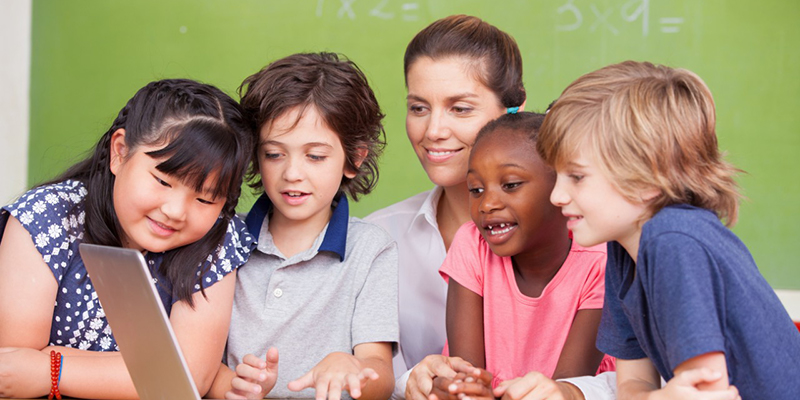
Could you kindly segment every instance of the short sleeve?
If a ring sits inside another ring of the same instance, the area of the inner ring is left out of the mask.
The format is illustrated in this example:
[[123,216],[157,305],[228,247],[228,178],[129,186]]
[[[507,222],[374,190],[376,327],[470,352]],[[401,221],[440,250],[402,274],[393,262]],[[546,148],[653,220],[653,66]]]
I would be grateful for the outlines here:
[[599,309],[603,308],[605,288],[605,268],[607,259],[605,252],[590,252],[592,257],[586,260],[588,269],[586,277],[586,281],[582,288],[578,306],[578,310]]
[[[3,207],[3,214],[7,213],[16,218],[29,233],[35,247],[40,254],[58,282],[61,282],[74,254],[73,244],[83,238],[85,215],[85,206],[84,199],[87,193],[83,184],[78,181],[66,181],[61,183],[37,187],[24,194],[13,203]],[[9,216],[4,214],[1,218],[5,222]]]
[[[246,224],[237,216],[233,216],[229,222],[227,230],[223,240],[216,250],[216,254],[209,255],[205,265],[198,271],[198,275],[204,270],[201,280],[202,287],[206,289],[222,279],[228,274],[244,264],[249,258],[252,251],[256,246],[256,241],[247,229]],[[195,291],[200,290],[200,284],[195,284]]]
[[643,358],[647,357],[637,339],[633,328],[625,312],[619,295],[621,288],[623,265],[632,262],[624,248],[616,242],[609,242],[607,246],[608,250],[608,259],[605,276],[605,294],[601,320],[598,330],[596,345],[601,352],[620,359],[630,360]]
[[[381,230],[384,239],[380,245],[376,244],[376,251],[369,267],[363,284],[355,300],[355,306],[351,328],[353,346],[363,343],[382,342],[390,342],[395,343],[399,342],[398,289],[398,253],[396,244],[382,229],[375,226],[374,230]],[[397,353],[397,346],[393,344],[393,355]],[[373,235],[371,239],[376,240],[379,235]]]
[[456,233],[439,272],[446,282],[450,277],[462,286],[483,297],[483,272],[481,262],[481,237],[477,227],[474,223],[470,221],[461,226]]
[[724,321],[724,299],[717,298],[724,293],[722,277],[714,260],[698,241],[682,233],[666,233],[655,238],[642,255],[647,266],[647,278],[645,284],[651,287],[651,300],[657,335],[665,347],[666,353],[665,358],[672,370],[685,361],[696,356],[725,349],[725,339],[722,333],[722,325]]

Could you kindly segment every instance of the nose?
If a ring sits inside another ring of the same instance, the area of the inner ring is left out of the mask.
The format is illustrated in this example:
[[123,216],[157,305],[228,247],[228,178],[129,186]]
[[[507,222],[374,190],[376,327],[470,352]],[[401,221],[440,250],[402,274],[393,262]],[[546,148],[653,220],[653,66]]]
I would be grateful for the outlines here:
[[446,113],[440,110],[433,110],[430,115],[426,131],[426,138],[431,141],[435,141],[445,139],[450,136],[450,132],[446,122]]
[[176,221],[182,221],[186,218],[187,202],[192,200],[178,193],[175,193],[165,199],[161,206],[161,211],[169,220]]
[[570,200],[569,196],[564,188],[564,180],[567,178],[560,174],[557,174],[556,182],[550,196],[550,200],[552,204],[558,207],[562,207],[568,204]]
[[286,181],[290,182],[294,182],[302,180],[304,175],[302,165],[302,161],[299,157],[291,156],[287,156],[282,175],[282,178]]
[[500,200],[500,196],[497,196],[494,191],[487,188],[484,191],[483,196],[481,196],[479,207],[479,211],[484,214],[488,214],[503,208],[503,204]]

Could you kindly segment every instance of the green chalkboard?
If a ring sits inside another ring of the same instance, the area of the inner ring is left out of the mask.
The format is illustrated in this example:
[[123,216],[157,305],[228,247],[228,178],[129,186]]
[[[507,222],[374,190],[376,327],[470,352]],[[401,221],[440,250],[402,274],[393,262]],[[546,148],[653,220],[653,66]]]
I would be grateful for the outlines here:
[[[775,288],[800,289],[800,267],[791,250],[800,240],[800,178],[797,156],[800,144],[800,2],[780,0],[547,0],[525,1],[366,0],[112,1],[100,0],[72,2],[33,1],[31,100],[30,184],[47,179],[84,155],[134,91],[153,79],[185,76],[214,84],[233,95],[241,80],[274,59],[297,52],[326,50],[344,53],[364,68],[385,111],[388,142],[377,190],[351,208],[358,217],[431,187],[406,140],[404,128],[405,109],[402,58],[405,47],[414,34],[435,19],[461,12],[478,16],[515,36],[523,53],[529,109],[543,109],[569,83],[583,73],[626,59],[645,60],[691,69],[705,79],[716,98],[720,144],[733,162],[748,173],[739,178],[746,197],[736,231],[750,248],[763,273]],[[253,198],[244,198],[241,210],[248,206]]]

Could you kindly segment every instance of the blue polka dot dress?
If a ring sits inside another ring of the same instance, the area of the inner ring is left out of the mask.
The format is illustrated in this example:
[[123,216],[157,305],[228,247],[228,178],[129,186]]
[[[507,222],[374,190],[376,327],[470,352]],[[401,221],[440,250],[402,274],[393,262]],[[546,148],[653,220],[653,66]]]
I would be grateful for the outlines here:
[[[84,237],[86,187],[81,182],[69,180],[35,188],[24,194],[12,204],[5,206],[0,211],[0,242],[9,215],[17,219],[30,234],[33,243],[50,269],[58,284],[49,344],[95,351],[118,351],[117,345],[79,253],[78,248]],[[209,287],[246,262],[255,244],[254,238],[249,234],[245,225],[237,216],[230,221],[223,243],[216,250],[216,261],[209,266],[214,257],[210,254],[204,265],[198,266],[197,276],[207,267],[194,291]],[[148,263],[162,301],[168,314],[178,298],[172,294],[172,285],[157,271],[165,253],[148,253],[145,257]]]

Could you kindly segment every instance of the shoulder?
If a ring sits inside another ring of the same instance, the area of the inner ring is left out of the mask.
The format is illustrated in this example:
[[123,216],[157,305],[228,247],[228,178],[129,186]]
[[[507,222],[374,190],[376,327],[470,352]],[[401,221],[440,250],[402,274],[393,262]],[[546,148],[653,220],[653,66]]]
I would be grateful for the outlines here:
[[655,238],[666,235],[674,237],[701,238],[727,230],[717,217],[712,211],[688,205],[681,204],[666,207],[659,211],[649,220],[644,225],[642,229],[642,243]]
[[350,216],[348,223],[347,236],[348,247],[352,244],[358,244],[358,246],[383,247],[394,243],[394,239],[387,232],[383,227],[371,221],[352,216]]
[[245,224],[239,217],[234,215],[228,223],[227,230],[222,242],[217,249],[216,259],[224,271],[227,272],[240,266],[248,260],[252,251],[256,246],[256,241],[249,232]]
[[418,194],[374,212],[365,217],[364,220],[383,226],[390,224],[403,223],[408,224],[413,216],[419,213],[428,200],[433,190],[429,190]]
[[78,181],[68,180],[63,182],[37,187],[32,189],[22,195],[14,202],[4,208],[12,215],[18,219],[26,225],[25,219],[29,223],[35,215],[39,215],[56,212],[59,213],[71,210],[77,207],[82,207],[83,201],[88,193],[84,185]]

